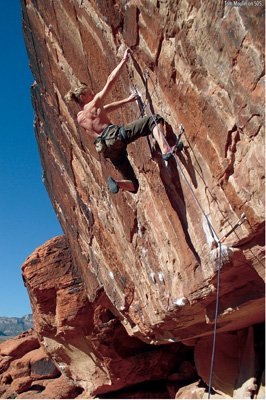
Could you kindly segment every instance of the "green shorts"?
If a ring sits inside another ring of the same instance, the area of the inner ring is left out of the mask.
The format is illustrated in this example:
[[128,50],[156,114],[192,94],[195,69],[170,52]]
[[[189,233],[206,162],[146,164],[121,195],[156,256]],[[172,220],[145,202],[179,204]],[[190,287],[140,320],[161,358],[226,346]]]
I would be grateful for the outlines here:
[[114,164],[114,165],[118,165],[124,158],[127,154],[126,149],[128,144],[133,142],[141,137],[150,135],[153,129],[157,123],[164,121],[162,117],[158,114],[154,114],[156,115],[143,117],[128,124],[122,126],[116,125],[110,125],[105,128],[100,136],[94,141],[97,151],[103,154],[105,158],[109,158]]

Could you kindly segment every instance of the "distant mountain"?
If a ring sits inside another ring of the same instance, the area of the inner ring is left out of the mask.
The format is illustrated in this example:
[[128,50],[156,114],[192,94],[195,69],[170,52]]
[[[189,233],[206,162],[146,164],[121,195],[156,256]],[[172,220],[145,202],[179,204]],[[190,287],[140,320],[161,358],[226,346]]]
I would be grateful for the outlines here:
[[20,318],[16,317],[0,317],[0,337],[7,336],[15,336],[33,327],[32,315],[28,314]]

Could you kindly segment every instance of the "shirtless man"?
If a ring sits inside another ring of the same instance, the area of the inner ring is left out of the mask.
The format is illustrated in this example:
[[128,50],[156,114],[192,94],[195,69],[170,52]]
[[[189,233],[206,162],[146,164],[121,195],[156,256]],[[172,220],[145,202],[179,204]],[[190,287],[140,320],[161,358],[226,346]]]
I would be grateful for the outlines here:
[[82,85],[74,90],[69,92],[65,99],[69,100],[73,99],[83,108],[77,115],[77,120],[79,125],[84,128],[93,139],[97,151],[102,153],[104,157],[110,159],[115,166],[121,173],[124,179],[115,181],[112,177],[108,177],[108,185],[111,192],[117,193],[119,189],[136,192],[138,188],[138,183],[133,170],[128,160],[126,149],[127,145],[142,136],[146,136],[152,133],[158,144],[162,153],[164,160],[168,160],[172,154],[172,150],[165,138],[163,131],[163,118],[157,114],[154,116],[140,118],[132,123],[121,126],[113,125],[108,116],[108,113],[113,111],[128,103],[136,100],[138,96],[132,94],[128,97],[124,99],[110,104],[104,105],[105,98],[112,88],[129,58],[130,50],[127,48],[121,61],[109,76],[103,89],[96,94],[93,94],[86,85]]

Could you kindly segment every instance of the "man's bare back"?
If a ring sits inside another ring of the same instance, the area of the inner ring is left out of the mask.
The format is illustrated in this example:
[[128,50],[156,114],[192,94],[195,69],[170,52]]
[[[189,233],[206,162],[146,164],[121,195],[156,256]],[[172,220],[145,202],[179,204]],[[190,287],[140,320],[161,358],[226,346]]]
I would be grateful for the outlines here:
[[78,124],[87,130],[91,137],[96,138],[101,135],[102,131],[109,125],[112,124],[107,114],[119,108],[123,105],[132,101],[136,100],[136,95],[131,95],[127,98],[110,104],[104,105],[104,101],[106,96],[119,76],[121,72],[123,65],[127,62],[130,53],[129,49],[127,49],[122,60],[109,76],[105,85],[103,89],[98,93],[94,95],[88,91],[88,92],[80,96],[83,104],[83,109],[77,114],[77,118]]
[[89,134],[94,138],[98,137],[107,126],[111,124],[111,122],[106,113],[102,104],[96,104],[94,99],[83,107],[85,108],[77,114],[77,120],[80,126],[86,129]]
[[[172,156],[172,150],[165,138],[163,128],[163,119],[160,115],[154,116],[147,116],[132,122],[131,124],[127,124],[127,132],[124,125],[114,125],[105,131],[105,128],[112,124],[107,114],[114,111],[122,106],[139,98],[138,94],[133,94],[122,100],[116,101],[110,104],[104,104],[107,95],[118,78],[121,73],[123,66],[129,58],[130,50],[127,48],[121,61],[109,76],[103,89],[95,95],[90,92],[89,89],[82,87],[80,92],[74,93],[78,103],[83,108],[77,115],[78,124],[84,128],[93,139],[98,139],[94,141],[98,153],[109,148],[109,152],[105,152],[103,157],[108,158],[112,161],[116,168],[120,170],[125,179],[119,181],[115,181],[110,176],[108,179],[108,185],[110,190],[115,194],[120,189],[130,191],[135,193],[138,189],[138,182],[131,166],[127,158],[126,148],[128,144],[142,136],[146,136],[152,133],[158,144],[163,155],[163,159],[167,161]],[[108,134],[111,137],[107,138]]]

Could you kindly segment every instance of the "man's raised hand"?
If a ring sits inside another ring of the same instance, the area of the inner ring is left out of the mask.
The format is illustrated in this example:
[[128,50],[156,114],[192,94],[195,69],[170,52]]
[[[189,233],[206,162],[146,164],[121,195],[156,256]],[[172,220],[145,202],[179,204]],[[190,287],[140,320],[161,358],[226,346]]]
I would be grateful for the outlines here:
[[137,100],[137,99],[141,97],[136,93],[132,93],[128,98],[128,100],[129,102]]
[[128,61],[129,57],[131,53],[130,49],[128,48],[127,48],[124,53],[123,60]]

